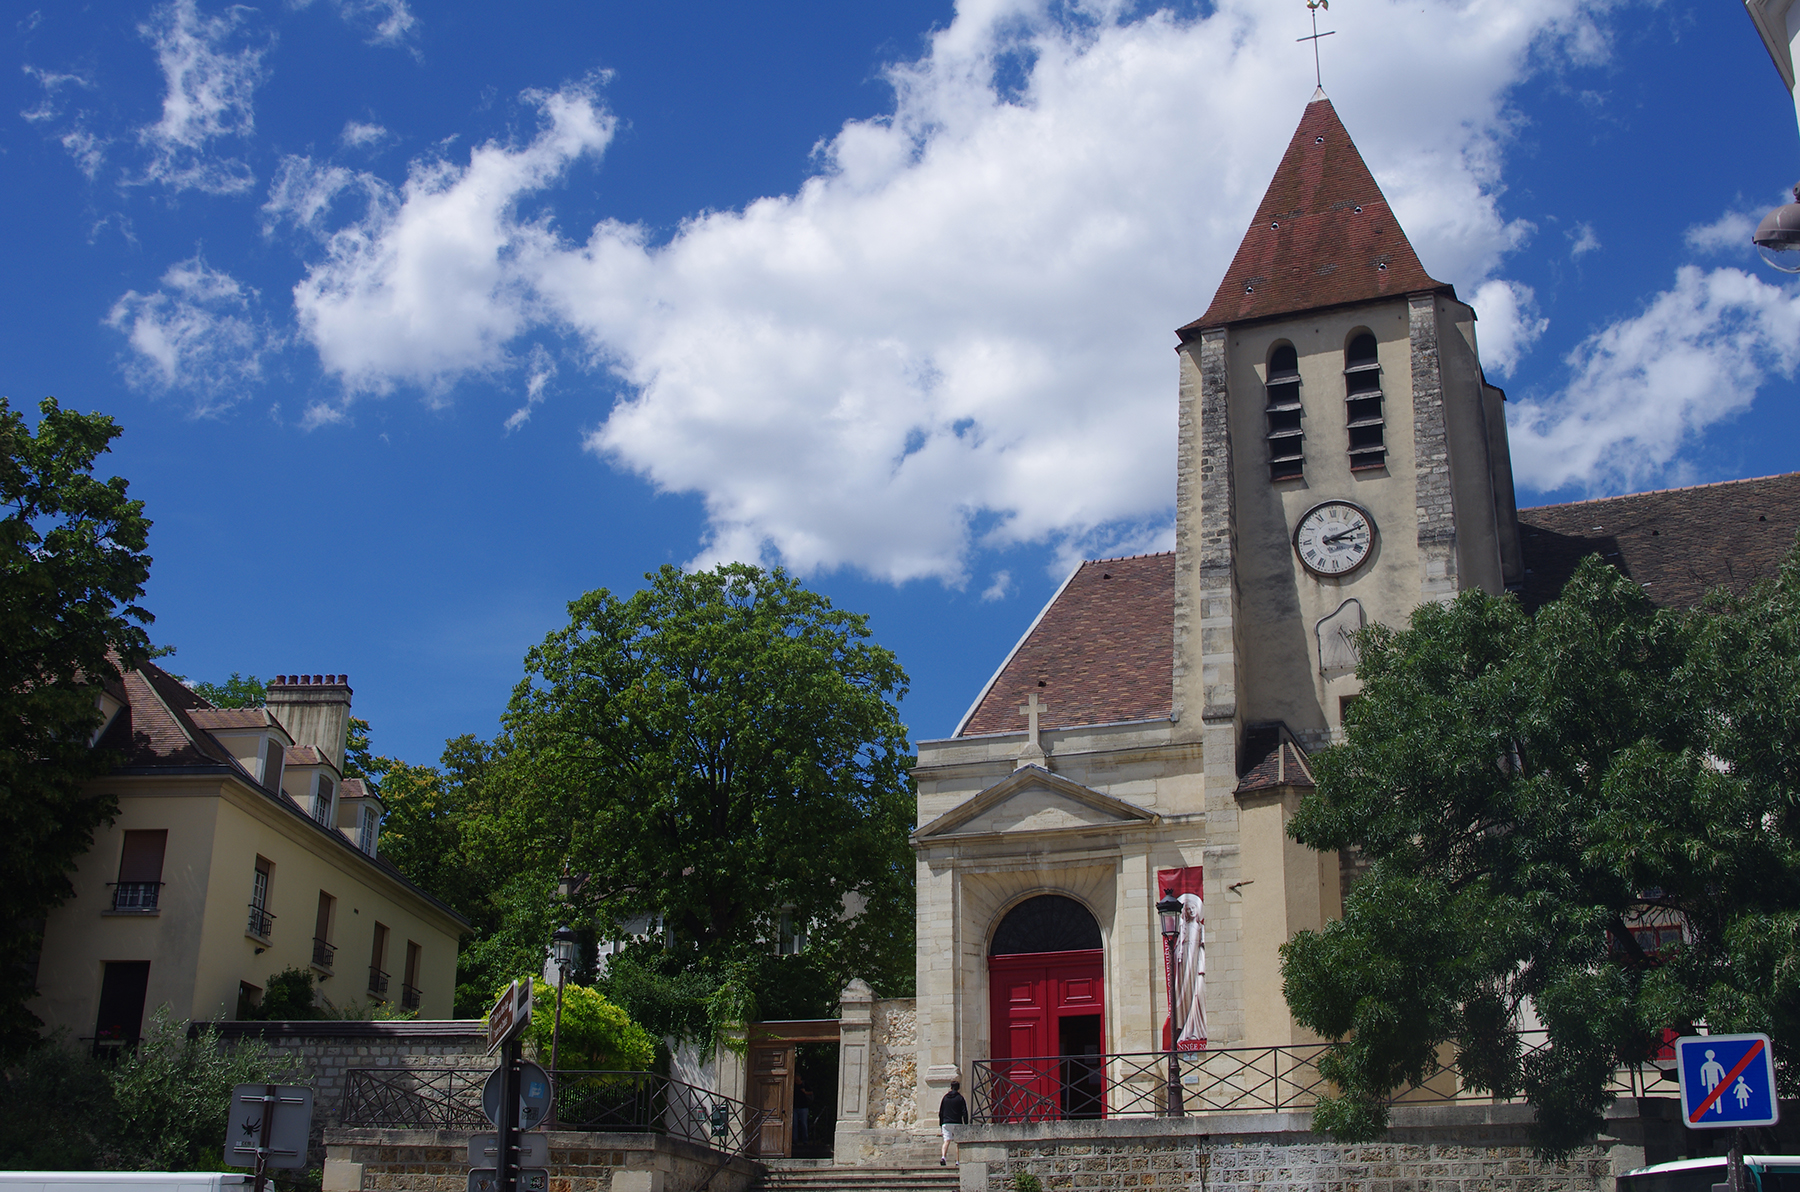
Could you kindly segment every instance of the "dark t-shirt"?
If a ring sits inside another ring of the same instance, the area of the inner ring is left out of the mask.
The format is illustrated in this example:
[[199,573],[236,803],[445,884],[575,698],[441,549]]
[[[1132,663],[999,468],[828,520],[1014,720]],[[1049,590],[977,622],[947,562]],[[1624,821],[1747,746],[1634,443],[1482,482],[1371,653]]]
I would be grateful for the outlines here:
[[946,1093],[941,1102],[938,1113],[940,1125],[968,1123],[968,1114],[967,1103],[960,1093],[954,1090]]

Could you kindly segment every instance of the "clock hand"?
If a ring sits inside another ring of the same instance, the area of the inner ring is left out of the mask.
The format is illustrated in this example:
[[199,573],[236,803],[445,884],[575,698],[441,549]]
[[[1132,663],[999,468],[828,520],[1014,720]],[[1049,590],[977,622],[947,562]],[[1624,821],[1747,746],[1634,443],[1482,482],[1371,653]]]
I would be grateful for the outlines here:
[[1328,535],[1324,537],[1323,542],[1329,544],[1337,542],[1358,532],[1362,528],[1359,526],[1352,527],[1334,535]]

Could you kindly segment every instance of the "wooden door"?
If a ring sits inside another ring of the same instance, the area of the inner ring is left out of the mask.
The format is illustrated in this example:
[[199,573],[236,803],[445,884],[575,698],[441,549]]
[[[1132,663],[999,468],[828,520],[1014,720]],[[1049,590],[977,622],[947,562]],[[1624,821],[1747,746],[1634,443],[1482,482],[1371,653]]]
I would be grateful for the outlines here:
[[992,1110],[997,1121],[1053,1120],[1064,1116],[1066,1070],[1060,1040],[1062,1018],[1103,1016],[1103,951],[1097,950],[1021,954],[990,957],[991,1024],[995,1081]]
[[763,1158],[790,1156],[791,1136],[789,1124],[795,1052],[794,1043],[784,1041],[763,1041],[751,1044],[749,1060],[749,1104],[760,1113],[760,1125],[752,1153]]

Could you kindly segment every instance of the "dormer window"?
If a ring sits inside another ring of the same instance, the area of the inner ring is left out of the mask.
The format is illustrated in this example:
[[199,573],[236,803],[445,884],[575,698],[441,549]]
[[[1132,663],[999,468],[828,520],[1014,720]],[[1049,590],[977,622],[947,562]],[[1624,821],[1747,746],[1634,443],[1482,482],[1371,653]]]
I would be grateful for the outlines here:
[[261,785],[270,790],[280,791],[285,751],[284,744],[271,737],[265,744],[265,759]]
[[330,779],[321,774],[317,780],[318,784],[313,803],[313,816],[319,824],[329,827],[333,823],[332,809],[334,785]]
[[1378,469],[1386,466],[1384,417],[1379,363],[1377,357],[1377,340],[1365,331],[1351,340],[1345,354],[1346,412],[1349,457],[1352,470]]
[[1269,358],[1265,387],[1266,397],[1267,440],[1270,451],[1270,478],[1275,481],[1300,478],[1303,474],[1303,432],[1301,424],[1303,411],[1300,399],[1300,379],[1297,364],[1297,350],[1291,345],[1283,344],[1275,348]]
[[377,852],[380,816],[374,807],[364,804],[361,808],[361,813],[357,844],[360,851],[373,858]]

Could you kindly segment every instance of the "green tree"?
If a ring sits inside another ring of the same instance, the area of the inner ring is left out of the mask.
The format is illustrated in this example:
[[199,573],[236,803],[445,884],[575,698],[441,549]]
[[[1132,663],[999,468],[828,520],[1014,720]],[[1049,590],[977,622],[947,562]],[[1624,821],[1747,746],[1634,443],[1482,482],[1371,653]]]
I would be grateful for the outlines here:
[[53,398],[41,403],[35,433],[5,399],[0,399],[0,627],[0,824],[0,946],[0,1039],[0,1054],[20,1055],[42,1025],[24,1006],[34,991],[29,969],[16,961],[38,952],[46,913],[73,893],[68,874],[117,807],[111,795],[87,791],[88,782],[109,770],[111,759],[89,745],[101,722],[95,687],[120,675],[112,657],[134,668],[151,649],[144,627],[154,619],[138,603],[149,573],[148,520],[122,478],[97,479],[91,469],[121,430],[109,417],[62,410]]
[[[484,871],[519,873],[512,895],[544,905],[564,863],[579,878],[570,913],[603,930],[649,915],[665,926],[667,949],[657,971],[709,973],[711,998],[738,972],[750,972],[765,1013],[826,1013],[843,982],[860,974],[890,993],[909,992],[913,968],[909,748],[896,706],[907,681],[893,654],[871,642],[865,617],[840,610],[780,570],[734,564],[692,575],[666,566],[628,599],[597,590],[570,604],[570,623],[532,650],[485,767],[487,815],[468,824],[465,848]],[[799,956],[775,956],[783,931],[806,933],[807,947]],[[532,943],[539,957],[552,922],[537,918]]]
[[[1385,1128],[1387,1096],[1426,1074],[1441,1044],[1451,1043],[1463,1079],[1500,1096],[1523,1095],[1536,1107],[1536,1144],[1556,1154],[1592,1136],[1611,1097],[1604,1088],[1616,1064],[1645,1059],[1664,1028],[1768,1029],[1782,1055],[1800,1044],[1800,556],[1800,552],[1779,575],[1739,601],[1719,597],[1705,613],[1655,610],[1639,587],[1593,557],[1582,563],[1559,599],[1528,616],[1515,601],[1468,592],[1449,605],[1423,605],[1404,631],[1374,625],[1361,636],[1363,693],[1351,710],[1345,741],[1314,759],[1318,791],[1302,803],[1289,831],[1318,850],[1361,849],[1371,868],[1346,898],[1343,918],[1284,947],[1285,992],[1298,1022],[1335,1041],[1320,1069],[1340,1090],[1320,1103],[1314,1125],[1341,1140],[1372,1139]],[[1680,916],[1682,944],[1646,950],[1631,929],[1651,916]],[[1513,1026],[1528,1003],[1547,1028],[1547,1045],[1522,1050]],[[1796,1070],[1782,1068],[1783,1089],[1796,1092]]]
[[267,698],[266,684],[255,675],[245,676],[234,670],[224,683],[202,681],[191,684],[192,690],[217,708],[251,708],[265,706]]
[[[656,1039],[621,1008],[592,987],[568,983],[563,988],[558,1065],[565,1070],[642,1071],[650,1068],[656,1057]],[[540,978],[534,988],[535,1007],[526,1035],[541,1063],[549,1064],[556,1027],[554,986],[544,985]],[[499,988],[489,1000],[490,1007],[500,994]]]

